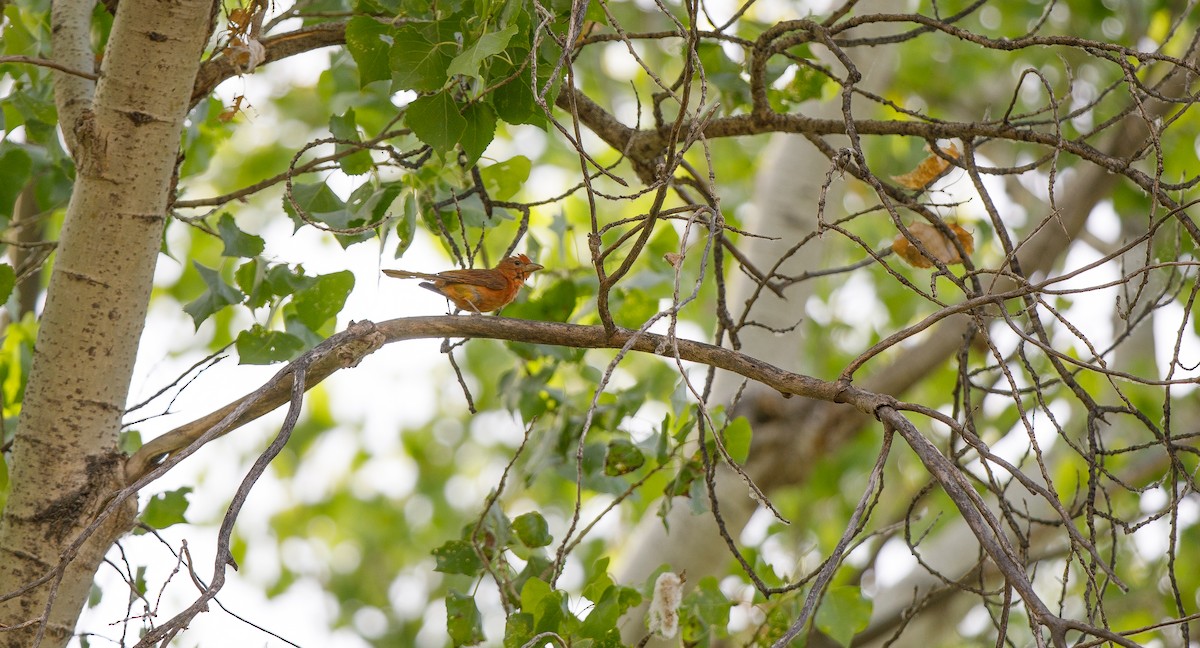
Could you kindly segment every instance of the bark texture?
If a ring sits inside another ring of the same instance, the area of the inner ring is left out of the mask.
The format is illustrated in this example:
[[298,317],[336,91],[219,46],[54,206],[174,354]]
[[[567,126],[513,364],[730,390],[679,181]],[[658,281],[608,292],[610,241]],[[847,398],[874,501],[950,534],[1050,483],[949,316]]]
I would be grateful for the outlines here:
[[[0,598],[1,646],[65,646],[89,592],[94,573],[111,543],[129,528],[133,518],[132,503],[102,525],[85,543],[76,542],[110,494],[124,483],[123,458],[116,447],[130,379],[147,308],[182,125],[211,21],[212,0],[123,0],[115,18],[92,105],[79,107],[87,93],[68,83],[62,106],[78,117],[62,126],[69,130],[78,172],[50,281],[25,399],[12,452],[12,491],[0,523]],[[77,59],[86,42],[65,46],[68,58]],[[73,25],[57,7],[54,18]],[[67,29],[71,34],[86,36],[87,30]]]

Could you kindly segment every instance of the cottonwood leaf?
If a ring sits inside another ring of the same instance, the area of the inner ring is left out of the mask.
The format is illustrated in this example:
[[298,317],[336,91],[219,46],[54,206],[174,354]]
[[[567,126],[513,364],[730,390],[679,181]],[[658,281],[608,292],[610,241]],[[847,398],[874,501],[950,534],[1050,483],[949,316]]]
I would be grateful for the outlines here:
[[391,68],[389,64],[389,52],[392,44],[389,29],[386,25],[371,17],[357,16],[350,19],[347,23],[345,35],[347,49],[357,65],[360,79],[360,87],[364,87],[371,82],[388,79],[391,75]]
[[236,346],[241,364],[254,364],[263,365],[292,359],[304,349],[304,342],[297,337],[282,331],[276,331],[267,329],[261,325],[255,324],[251,329],[240,332],[236,340]]
[[219,235],[224,245],[222,256],[251,258],[262,254],[265,248],[265,241],[257,235],[248,234],[239,229],[230,214],[224,213],[220,218],[217,225]]
[[420,140],[431,146],[437,151],[443,153],[450,151],[466,132],[467,122],[453,98],[444,92],[420,98],[409,104],[406,113],[406,123]]
[[502,30],[482,35],[479,39],[467,47],[451,61],[446,72],[450,75],[457,74],[480,78],[480,67],[485,59],[504,51],[512,37],[517,33],[517,27],[514,23]]
[[188,507],[187,495],[192,491],[192,487],[182,487],[182,488],[157,494],[151,498],[141,516],[142,522],[155,529],[162,529],[186,521],[184,515]]

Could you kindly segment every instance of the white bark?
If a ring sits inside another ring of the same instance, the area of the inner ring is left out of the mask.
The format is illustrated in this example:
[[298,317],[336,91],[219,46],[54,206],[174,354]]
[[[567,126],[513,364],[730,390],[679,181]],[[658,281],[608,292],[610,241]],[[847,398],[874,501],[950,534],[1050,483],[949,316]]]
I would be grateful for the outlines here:
[[[12,491],[0,523],[0,595],[13,592],[56,567],[81,529],[89,523],[111,491],[124,483],[123,458],[116,446],[130,378],[148,303],[182,125],[212,17],[211,0],[122,0],[115,18],[92,108],[80,110],[74,128],[77,175],[48,289],[24,404],[12,452]],[[93,575],[108,546],[131,524],[133,511],[127,508],[87,542],[61,578],[0,603],[0,624],[15,626],[35,620],[28,628],[0,633],[0,646],[32,646],[39,631],[45,631],[44,647],[66,645],[91,585]],[[77,109],[75,94],[66,101],[68,111]]]

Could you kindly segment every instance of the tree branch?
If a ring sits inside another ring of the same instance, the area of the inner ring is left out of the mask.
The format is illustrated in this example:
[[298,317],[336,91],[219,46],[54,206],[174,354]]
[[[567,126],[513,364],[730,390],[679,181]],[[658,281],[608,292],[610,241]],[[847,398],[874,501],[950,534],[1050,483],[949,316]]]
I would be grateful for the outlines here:
[[[311,26],[276,36],[264,37],[260,42],[266,52],[263,64],[274,62],[305,52],[326,47],[344,44],[346,23],[338,22]],[[190,105],[194,107],[224,81],[242,73],[232,59],[225,55],[219,55],[203,63],[197,75],[192,93]]]
[[42,58],[19,55],[7,55],[5,56],[0,56],[0,64],[7,64],[11,63],[22,64],[26,64],[53,69],[61,72],[95,82],[99,77],[97,74],[79,69],[73,68],[59,62]]
[[[306,389],[310,389],[339,369],[352,366],[383,344],[422,338],[487,338],[579,348],[604,348],[619,349],[626,346],[635,335],[634,331],[618,328],[612,336],[606,336],[603,327],[469,315],[465,316],[435,316],[395,319],[376,324],[367,321],[350,324],[346,332],[350,333],[340,346],[309,368]],[[829,402],[853,402],[866,413],[873,413],[875,407],[894,402],[890,397],[861,390],[846,382],[827,381],[787,371],[742,353],[709,344],[681,339],[677,343],[679,358],[727,370],[768,386],[786,395],[798,395]],[[135,481],[173,454],[187,447],[228,414],[245,405],[243,398],[201,418],[173,430],[147,443],[129,458],[126,467],[127,481]],[[273,388],[262,393],[223,433],[233,430],[276,409],[289,399],[291,380],[282,380]],[[643,333],[628,347],[636,351],[674,358],[672,341],[663,335]]]

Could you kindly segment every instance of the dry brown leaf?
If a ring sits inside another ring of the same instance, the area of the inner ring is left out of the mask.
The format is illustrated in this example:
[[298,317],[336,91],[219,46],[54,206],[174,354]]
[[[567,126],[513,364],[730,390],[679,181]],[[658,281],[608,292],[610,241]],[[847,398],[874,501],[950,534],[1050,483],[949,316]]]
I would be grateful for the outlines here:
[[[911,235],[920,242],[932,257],[946,264],[962,264],[963,260],[957,247],[940,231],[931,224],[917,222],[907,226]],[[926,256],[902,234],[895,238],[892,248],[904,261],[917,268],[928,268],[933,266],[932,260]],[[972,234],[956,224],[946,224],[958,240],[963,250],[969,255],[974,251],[974,243]]]
[[[950,166],[948,161],[936,155],[931,155],[926,158],[912,171],[903,175],[891,176],[894,181],[907,188],[915,190],[920,190],[925,188],[940,176]],[[955,159],[959,158],[959,152],[953,143],[942,151],[949,157]]]

